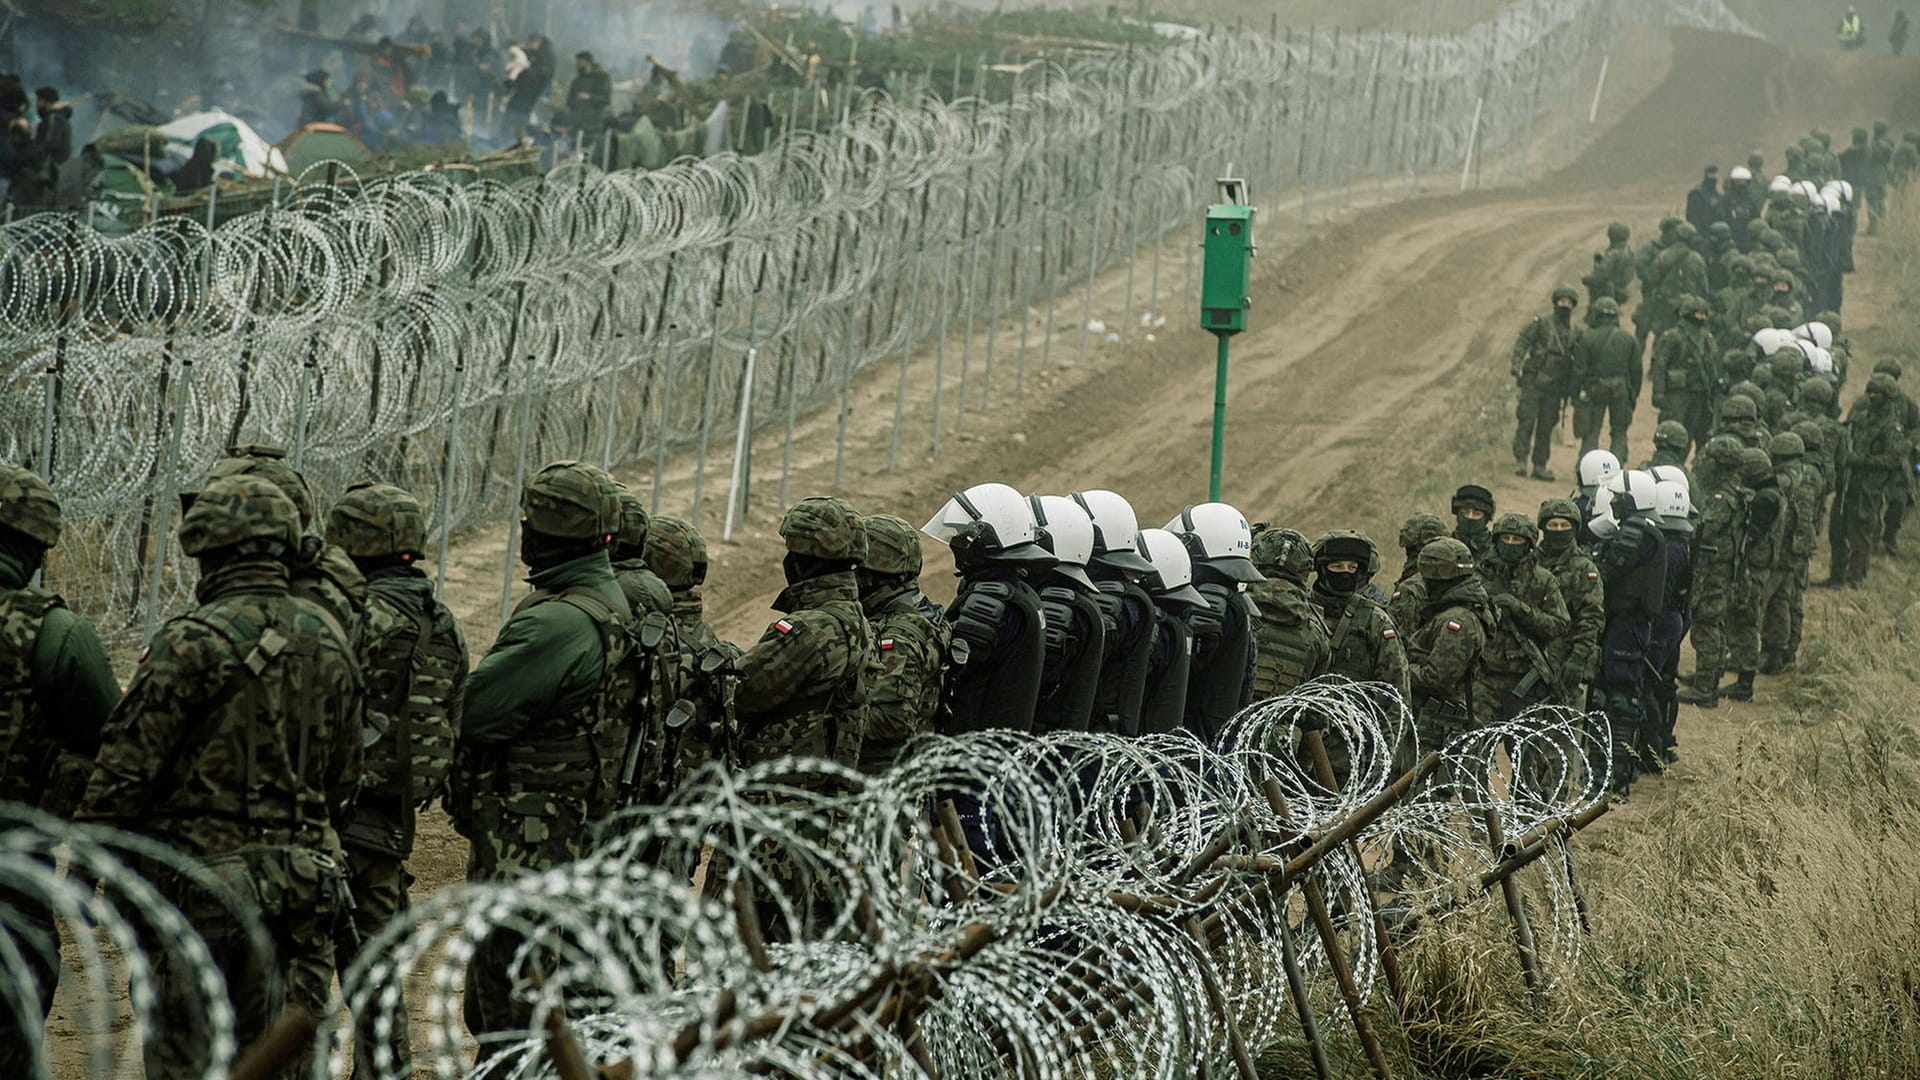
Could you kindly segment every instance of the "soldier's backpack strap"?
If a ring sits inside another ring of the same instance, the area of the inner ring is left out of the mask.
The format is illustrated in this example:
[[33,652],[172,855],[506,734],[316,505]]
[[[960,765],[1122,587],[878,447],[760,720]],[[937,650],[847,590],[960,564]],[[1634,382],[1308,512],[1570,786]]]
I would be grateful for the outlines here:
[[[260,679],[292,643],[278,628],[270,624],[264,627],[242,654],[243,641],[238,639],[227,622],[190,614],[180,618],[215,635],[227,644],[237,663],[226,679],[209,698],[201,714],[202,723],[217,715],[237,696],[258,685]],[[245,734],[244,775],[247,797],[243,810],[244,818],[251,823],[260,788],[259,769],[260,736],[266,725],[250,724]],[[304,779],[308,745],[308,725],[302,724],[298,733],[293,766],[299,778]],[[305,802],[296,794],[297,806]]]

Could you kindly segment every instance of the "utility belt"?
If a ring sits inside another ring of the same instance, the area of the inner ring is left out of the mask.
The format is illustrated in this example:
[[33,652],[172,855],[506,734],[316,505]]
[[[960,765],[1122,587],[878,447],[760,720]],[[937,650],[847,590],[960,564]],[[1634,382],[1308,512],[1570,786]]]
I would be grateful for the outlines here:
[[410,856],[413,846],[412,809],[396,798],[363,794],[356,803],[347,824],[339,830],[342,846],[351,851],[357,851],[403,860]]
[[[266,918],[300,915],[336,916],[352,910],[353,904],[344,866],[329,852],[298,844],[251,844],[201,860],[201,866],[212,881],[204,883],[170,871],[158,875],[163,889],[179,900],[205,893],[210,886],[219,902],[248,906]],[[198,906],[186,901],[182,907]]]
[[1429,717],[1443,722],[1466,723],[1470,721],[1471,715],[1465,703],[1430,695],[1416,694],[1414,698],[1414,710],[1416,717]]

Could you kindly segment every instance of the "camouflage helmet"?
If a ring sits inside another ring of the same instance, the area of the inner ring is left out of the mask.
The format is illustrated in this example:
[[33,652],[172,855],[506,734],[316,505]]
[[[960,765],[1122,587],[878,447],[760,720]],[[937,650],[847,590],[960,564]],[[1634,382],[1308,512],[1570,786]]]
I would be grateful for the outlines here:
[[1551,295],[1552,302],[1556,305],[1563,299],[1578,307],[1579,297],[1577,291],[1570,287],[1562,285],[1554,289]]
[[1762,313],[1767,315],[1773,328],[1780,329],[1790,329],[1795,323],[1795,318],[1791,312],[1780,306],[1770,304],[1762,307]]
[[1661,219],[1659,223],[1659,230],[1663,236],[1671,236],[1678,227],[1684,223],[1684,219],[1676,216],[1669,215]]
[[1474,572],[1474,562],[1470,549],[1462,542],[1451,537],[1443,537],[1428,543],[1420,549],[1416,562],[1417,571],[1422,578],[1428,581],[1450,581],[1469,576]]
[[1803,266],[1802,258],[1797,250],[1789,248],[1782,251],[1776,256],[1776,260],[1781,268],[1781,273],[1786,274],[1801,270]]
[[1603,296],[1595,300],[1591,310],[1595,316],[1617,318],[1620,313],[1620,308],[1616,299],[1609,296]]
[[1253,537],[1250,559],[1255,568],[1268,577],[1278,576],[1303,584],[1314,569],[1313,546],[1307,537],[1295,530],[1287,528],[1266,528]]
[[257,476],[274,484],[295,504],[302,533],[311,526],[316,512],[315,500],[305,479],[286,462],[284,451],[276,447],[257,445],[244,445],[228,448],[229,456],[215,464],[209,475],[209,481],[239,475]]
[[1796,386],[1807,367],[1806,355],[1796,348],[1782,348],[1770,357],[1768,363],[1768,372],[1783,386]]
[[1770,455],[1776,462],[1787,459],[1797,459],[1805,454],[1806,448],[1801,436],[1791,431],[1772,435],[1768,448]]
[[1569,521],[1577,527],[1581,520],[1579,508],[1573,500],[1563,497],[1543,500],[1540,505],[1535,523],[1544,529],[1547,521],[1557,518]]
[[644,553],[650,527],[650,517],[639,498],[623,488],[616,494],[619,505],[619,526],[615,533],[618,547]]
[[51,488],[35,473],[17,464],[0,462],[0,525],[29,538],[44,548],[51,548],[59,542],[62,526],[61,507]]
[[396,486],[380,483],[364,483],[351,486],[330,509],[325,531],[327,542],[337,546],[353,557],[368,558],[402,555],[421,556],[426,543],[426,519],[420,503],[408,492]]
[[1756,447],[1748,447],[1741,450],[1740,463],[1740,471],[1743,478],[1750,480],[1759,480],[1771,474],[1773,467],[1772,459],[1766,450]]
[[1792,432],[1800,437],[1804,451],[1810,454],[1824,453],[1826,449],[1825,434],[1820,425],[1812,420],[1801,420],[1793,425]]
[[1811,376],[1799,382],[1795,395],[1796,403],[1824,407],[1832,403],[1835,396],[1833,385],[1826,379],[1818,376]]
[[1420,513],[1411,516],[1404,522],[1399,531],[1398,538],[1401,548],[1410,551],[1417,551],[1433,540],[1447,536],[1451,530],[1445,521],[1434,513]]
[[1872,371],[1875,375],[1883,373],[1890,375],[1897,380],[1903,376],[1904,368],[1897,359],[1889,357],[1879,360],[1873,366]]
[[1684,424],[1676,420],[1664,420],[1657,425],[1652,441],[1656,447],[1680,451],[1684,452],[1690,444],[1691,436]]
[[1787,259],[1779,258],[1780,267],[1773,274],[1771,279],[1776,292],[1781,291],[1780,286],[1785,286],[1787,291],[1793,290],[1798,284],[1796,277],[1786,266]]
[[1752,260],[1744,253],[1735,254],[1728,262],[1730,277],[1752,277]]
[[1721,404],[1720,419],[1727,422],[1752,421],[1758,419],[1758,409],[1753,399],[1742,394],[1732,394]]
[[707,553],[703,537],[692,524],[682,519],[665,516],[654,516],[651,521],[643,558],[648,568],[671,589],[686,589],[700,585],[706,577]]
[[178,535],[181,550],[192,558],[246,544],[280,555],[295,550],[300,543],[301,527],[297,508],[281,487],[260,476],[245,472],[216,478],[205,486],[183,517]]
[[1765,403],[1765,392],[1759,384],[1750,379],[1742,379],[1731,387],[1728,392],[1730,397],[1744,397],[1752,401],[1757,406]]
[[826,560],[863,563],[868,554],[868,542],[859,515],[843,499],[816,496],[804,499],[790,508],[780,523],[779,533],[786,541],[789,552]]
[[1697,237],[1698,231],[1695,226],[1687,222],[1683,222],[1674,229],[1675,238],[1683,242],[1689,242]]
[[922,571],[923,555],[917,530],[905,520],[894,515],[878,514],[865,517],[861,521],[867,541],[867,556],[863,564],[866,569],[877,573],[914,577]]
[[1681,293],[1673,299],[1673,311],[1678,315],[1690,315],[1697,310],[1706,310],[1706,305],[1697,297],[1690,293]]
[[579,461],[561,461],[547,465],[525,483],[520,502],[522,520],[526,528],[550,537],[578,540],[604,539],[618,532],[621,516],[617,488],[608,481],[603,470]]
[[1316,566],[1323,567],[1328,563],[1350,559],[1361,563],[1363,577],[1371,578],[1379,572],[1380,557],[1377,545],[1365,534],[1348,530],[1333,530],[1322,535],[1314,543],[1313,554]]
[[1524,538],[1530,546],[1538,546],[1540,530],[1536,521],[1523,514],[1511,511],[1502,514],[1494,523],[1490,533],[1496,537],[1503,535],[1516,535]]
[[1712,468],[1736,470],[1740,467],[1740,460],[1745,447],[1737,437],[1729,435],[1718,435],[1708,440],[1701,452],[1701,461]]
[[1841,315],[1837,311],[1828,310],[1819,312],[1815,321],[1825,324],[1836,338],[1842,334]]
[[1742,329],[1749,336],[1760,331],[1772,328],[1772,320],[1767,316],[1757,311],[1750,314],[1743,320]]
[[1627,241],[1630,237],[1631,233],[1629,226],[1620,222],[1613,222],[1608,225],[1606,232],[1607,237],[1611,242],[1618,243]]
[[1899,388],[1897,380],[1892,376],[1884,372],[1880,372],[1872,375],[1867,382],[1865,389],[1868,394],[1876,394],[1890,399],[1899,396]]
[[1731,225],[1724,221],[1715,221],[1710,224],[1707,231],[1710,236],[1718,240],[1731,239],[1732,235]]

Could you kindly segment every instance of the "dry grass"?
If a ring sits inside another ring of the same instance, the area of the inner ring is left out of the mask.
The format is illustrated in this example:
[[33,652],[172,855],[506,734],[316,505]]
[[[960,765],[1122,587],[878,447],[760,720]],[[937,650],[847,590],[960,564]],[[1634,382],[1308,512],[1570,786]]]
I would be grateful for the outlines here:
[[[1408,951],[1422,1009],[1408,1027],[1402,1072],[1427,1076],[1835,1078],[1920,1077],[1920,739],[1912,719],[1920,685],[1913,641],[1914,561],[1878,560],[1870,590],[1809,594],[1806,649],[1798,673],[1762,686],[1772,691],[1761,705],[1684,717],[1685,761],[1576,846],[1595,922],[1583,954],[1543,1009],[1527,1002],[1496,899],[1473,915],[1425,930]],[[1920,326],[1904,315],[1920,305],[1920,198],[1890,218],[1887,240],[1873,250],[1879,323],[1868,313],[1852,331],[1866,372],[1879,356],[1920,357]]]

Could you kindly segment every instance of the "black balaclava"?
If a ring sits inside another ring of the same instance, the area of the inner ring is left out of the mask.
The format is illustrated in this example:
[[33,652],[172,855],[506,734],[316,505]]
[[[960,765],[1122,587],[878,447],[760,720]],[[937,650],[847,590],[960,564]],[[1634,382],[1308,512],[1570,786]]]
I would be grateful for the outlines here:
[[1577,529],[1563,531],[1543,530],[1539,546],[1542,552],[1553,555],[1558,555],[1572,550],[1577,545],[1578,533]]
[[1515,565],[1525,560],[1530,550],[1530,544],[1510,544],[1501,539],[1497,538],[1493,546],[1497,557],[1503,562],[1509,565]]
[[521,559],[536,573],[591,554],[608,546],[603,540],[595,539],[559,538],[522,525],[520,549]]

